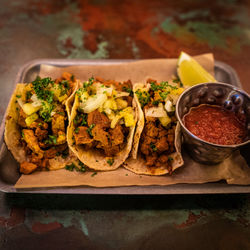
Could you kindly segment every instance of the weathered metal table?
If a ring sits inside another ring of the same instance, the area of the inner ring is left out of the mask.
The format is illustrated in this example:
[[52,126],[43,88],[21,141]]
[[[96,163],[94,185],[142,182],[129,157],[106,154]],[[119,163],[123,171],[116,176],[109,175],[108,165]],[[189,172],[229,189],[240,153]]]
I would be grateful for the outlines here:
[[[125,1],[121,3],[109,0],[85,1],[14,0],[12,1],[0,0],[0,46],[0,70],[1,74],[0,87],[0,117],[1,121],[7,105],[18,69],[23,64],[36,58],[127,59],[177,57],[182,50],[193,55],[205,52],[213,52],[217,60],[225,62],[232,66],[238,74],[245,90],[250,93],[249,77],[250,51],[249,31],[250,27],[249,13],[250,9],[248,2],[238,1],[186,1],[182,3],[178,1]],[[0,193],[0,249],[7,249],[250,249],[250,194],[184,195],[138,195],[134,196],[124,195],[20,194],[16,193],[8,194]]]

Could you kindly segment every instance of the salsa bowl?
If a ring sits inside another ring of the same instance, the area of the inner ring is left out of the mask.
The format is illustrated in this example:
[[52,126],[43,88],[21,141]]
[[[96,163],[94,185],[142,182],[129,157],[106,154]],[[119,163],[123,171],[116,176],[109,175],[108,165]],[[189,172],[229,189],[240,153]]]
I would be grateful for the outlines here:
[[[244,91],[229,84],[216,82],[218,83],[204,83],[196,85],[185,90],[178,99],[176,106],[176,117],[180,123],[184,140],[184,146],[192,158],[196,161],[203,164],[216,164],[221,162],[226,158],[230,156],[233,151],[249,143],[250,141],[250,96]],[[232,111],[236,117],[243,117],[245,121],[244,126],[245,133],[246,135],[241,143],[229,145],[216,144],[200,138],[192,133],[187,128],[184,121],[184,116],[189,113],[191,108],[198,107],[203,104],[207,104],[213,106],[218,106],[225,110]]]

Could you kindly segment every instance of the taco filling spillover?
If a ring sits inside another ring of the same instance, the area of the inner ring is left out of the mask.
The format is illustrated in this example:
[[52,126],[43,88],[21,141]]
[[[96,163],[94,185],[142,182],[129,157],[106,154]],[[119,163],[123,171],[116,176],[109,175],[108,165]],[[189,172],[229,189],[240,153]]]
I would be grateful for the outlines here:
[[69,98],[77,88],[77,81],[73,75],[65,72],[60,78],[53,80],[50,77],[44,78],[37,77],[33,82],[25,84],[24,83],[18,84],[11,99],[8,109],[6,118],[5,135],[5,141],[9,150],[10,150],[15,158],[20,164],[20,172],[24,174],[29,174],[36,170],[53,170],[63,168],[67,162],[69,151],[66,139],[66,131],[68,123],[68,116],[70,112],[66,107]]
[[83,83],[81,88],[75,93],[75,100],[72,112],[67,138],[71,149],[77,155],[78,159],[90,168],[97,170],[102,170],[106,171],[116,169],[126,160],[132,147],[133,137],[137,119],[136,106],[133,96],[132,85],[130,81],[122,82],[111,80],[106,81],[100,78],[92,78]]
[[179,96],[184,90],[177,80],[171,82],[163,82],[159,83],[153,79],[148,79],[146,84],[135,84],[134,86],[135,100],[137,101],[138,109],[138,123],[135,135],[132,153],[132,157],[126,162],[125,167],[135,173],[140,174],[157,175],[170,174],[177,168],[184,164],[180,151],[181,144],[180,139],[180,128],[175,115],[175,105]]

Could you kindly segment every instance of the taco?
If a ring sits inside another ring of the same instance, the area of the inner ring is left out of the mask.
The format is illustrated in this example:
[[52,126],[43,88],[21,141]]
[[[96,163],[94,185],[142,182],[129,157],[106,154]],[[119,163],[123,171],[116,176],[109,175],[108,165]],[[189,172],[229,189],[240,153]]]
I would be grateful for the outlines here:
[[29,174],[36,170],[41,170],[45,169],[54,170],[63,168],[70,158],[69,151],[66,139],[66,131],[68,123],[68,116],[70,116],[70,96],[73,95],[77,88],[78,82],[73,75],[65,72],[60,78],[53,80],[50,77],[41,79],[38,75],[35,81],[26,84],[24,83],[17,84],[16,88],[8,106],[6,117],[4,138],[7,146],[15,158],[20,164],[20,172],[24,174]]
[[131,156],[124,165],[125,168],[137,174],[156,175],[163,175],[169,173],[171,174],[175,169],[183,165],[183,160],[181,154],[181,138],[180,127],[175,116],[175,105],[178,97],[184,90],[177,81],[173,82],[165,82],[157,83],[155,80],[149,79],[146,84],[135,84],[133,89],[138,109],[138,122],[134,138],[134,141]]
[[136,122],[136,104],[133,98],[132,84],[129,80],[123,83],[111,80],[107,81],[100,78],[91,78],[83,83],[81,88],[75,92],[75,100],[72,111],[67,137],[70,149],[75,153],[79,160],[92,169],[105,171],[117,169],[126,159],[130,152],[132,145]]

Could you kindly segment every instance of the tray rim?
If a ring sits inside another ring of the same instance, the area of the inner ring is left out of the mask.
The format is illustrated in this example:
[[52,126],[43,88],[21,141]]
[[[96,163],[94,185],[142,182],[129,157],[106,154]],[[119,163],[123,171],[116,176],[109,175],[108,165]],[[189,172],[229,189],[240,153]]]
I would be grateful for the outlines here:
[[[7,193],[34,193],[67,194],[91,194],[96,195],[100,194],[105,195],[157,195],[180,194],[222,194],[245,193],[250,193],[250,185],[236,185],[218,182],[205,183],[201,184],[178,184],[162,186],[153,185],[147,186],[134,186],[112,187],[99,187],[101,188],[87,186],[65,187],[22,189],[15,189],[13,184],[2,183],[0,178],[0,191]],[[140,61],[137,59],[61,59],[40,58],[29,61],[20,67],[15,79],[14,89],[18,82],[22,81],[29,70],[34,67],[38,66],[42,64],[61,66],[84,65],[97,65],[120,64],[128,62]],[[235,83],[235,86],[242,88],[242,85],[236,71],[229,65],[223,62],[215,60],[214,63],[214,68],[218,68],[225,71],[230,72],[230,81]],[[5,113],[0,126],[0,143],[1,147],[0,152],[1,157],[3,147],[6,147],[3,139],[5,119],[6,115]],[[151,61],[155,59],[147,59]]]

